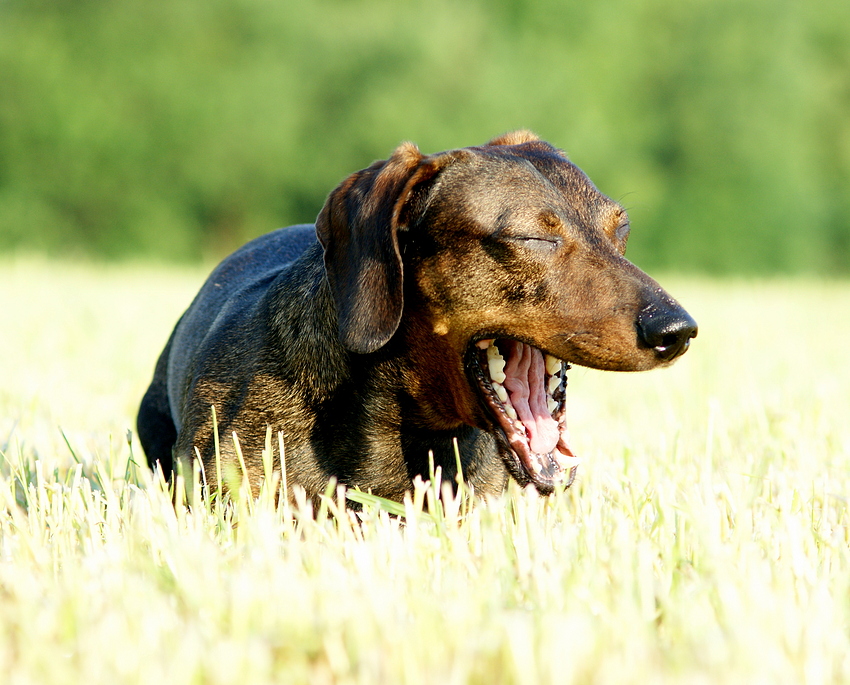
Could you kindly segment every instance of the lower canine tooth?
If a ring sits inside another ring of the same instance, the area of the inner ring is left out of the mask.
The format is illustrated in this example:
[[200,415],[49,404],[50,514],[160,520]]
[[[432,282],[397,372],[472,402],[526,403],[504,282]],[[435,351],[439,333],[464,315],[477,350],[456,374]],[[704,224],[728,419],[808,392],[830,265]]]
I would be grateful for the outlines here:
[[547,354],[545,357],[545,364],[547,373],[553,375],[558,372],[561,368],[562,364],[560,360],[555,357],[551,355]]
[[567,470],[579,465],[581,463],[581,459],[576,456],[562,455],[557,457],[557,460],[562,469],[566,471]]

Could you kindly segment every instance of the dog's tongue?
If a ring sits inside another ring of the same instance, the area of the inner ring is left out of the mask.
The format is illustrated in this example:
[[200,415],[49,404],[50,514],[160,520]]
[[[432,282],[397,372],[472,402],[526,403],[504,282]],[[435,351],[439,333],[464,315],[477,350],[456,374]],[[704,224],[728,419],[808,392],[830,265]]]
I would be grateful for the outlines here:
[[542,352],[538,349],[517,341],[505,341],[504,355],[507,359],[504,371],[506,378],[503,384],[510,394],[510,400],[527,431],[530,450],[537,454],[548,454],[554,451],[559,441],[560,436],[558,423],[552,416],[547,407],[545,364]]

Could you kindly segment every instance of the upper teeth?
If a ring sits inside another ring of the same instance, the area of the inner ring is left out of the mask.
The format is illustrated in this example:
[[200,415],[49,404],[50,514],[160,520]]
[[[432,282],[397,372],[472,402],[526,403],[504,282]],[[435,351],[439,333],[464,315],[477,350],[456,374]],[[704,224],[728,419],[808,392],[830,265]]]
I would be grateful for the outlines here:
[[507,379],[504,370],[506,362],[495,345],[490,345],[487,349],[487,357],[490,376],[492,380],[498,383],[502,383]]
[[[508,417],[515,421],[519,418],[510,400],[510,396],[503,384],[507,379],[505,372],[506,362],[495,343],[495,339],[485,339],[477,342],[476,347],[486,351],[488,369],[493,390]],[[563,369],[563,361],[549,354],[544,355],[545,370],[549,377],[546,382],[547,398],[547,408],[553,415],[560,405],[552,396],[561,384],[563,380],[561,376]]]
[[[566,478],[568,473],[579,464],[579,459],[571,454],[567,454],[561,451],[560,440],[568,440],[563,423],[563,412],[562,408],[563,392],[559,392],[561,399],[557,400],[553,396],[566,381],[566,371],[570,368],[568,364],[550,354],[544,354],[545,375],[543,379],[524,381],[536,388],[533,392],[540,393],[538,383],[542,380],[546,391],[546,406],[552,418],[559,422],[559,447],[553,450],[547,455],[531,455],[525,463],[535,476],[540,477],[545,468],[550,479],[557,480]],[[515,437],[525,437],[529,450],[533,440],[532,429],[527,430],[511,401],[510,394],[504,384],[507,378],[505,371],[507,361],[500,352],[494,339],[478,340],[475,345],[479,350],[486,351],[486,358],[492,392],[498,400],[498,407],[510,420],[511,434]],[[541,420],[534,409],[530,418],[535,421]],[[539,374],[539,356],[535,356],[534,363],[538,365],[535,373]],[[492,394],[488,396],[492,405],[497,405]],[[544,467],[543,456],[548,457],[548,465]],[[561,408],[561,414],[556,420],[555,413]],[[530,410],[524,404],[526,413]],[[528,367],[522,373],[528,373]],[[518,373],[515,368],[511,373]],[[539,355],[541,351],[534,351]]]

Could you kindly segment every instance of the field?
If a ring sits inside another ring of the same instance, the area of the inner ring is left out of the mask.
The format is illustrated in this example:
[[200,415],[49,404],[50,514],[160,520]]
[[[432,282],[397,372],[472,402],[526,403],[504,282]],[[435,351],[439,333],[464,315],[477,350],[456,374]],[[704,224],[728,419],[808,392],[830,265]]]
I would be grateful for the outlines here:
[[204,277],[204,272],[142,266],[102,267],[18,259],[0,264],[0,467],[0,681],[12,685],[35,683],[252,683],[843,683],[850,675],[850,283],[805,281],[719,281],[661,278],[701,324],[693,349],[673,368],[642,374],[611,374],[573,368],[567,407],[574,443],[584,461],[573,489],[544,499],[515,488],[499,501],[471,503],[460,497],[435,504],[437,489],[422,486],[401,520],[368,505],[357,525],[339,511],[335,492],[314,519],[299,509],[275,508],[266,492],[258,501],[206,502],[195,489],[189,506],[172,507],[166,488],[145,469],[137,441],[128,439],[137,405],[168,332]]

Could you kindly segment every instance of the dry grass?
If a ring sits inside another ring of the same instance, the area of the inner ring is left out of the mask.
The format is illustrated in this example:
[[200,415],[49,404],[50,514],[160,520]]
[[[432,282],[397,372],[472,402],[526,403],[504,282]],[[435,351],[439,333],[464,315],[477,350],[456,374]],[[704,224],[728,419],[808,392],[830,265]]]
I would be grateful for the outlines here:
[[0,479],[0,668],[2,683],[460,683],[847,682],[850,678],[850,361],[850,285],[801,282],[747,283],[667,282],[702,325],[693,350],[672,369],[638,375],[607,374],[575,368],[570,374],[569,413],[575,444],[585,461],[574,489],[545,499],[515,489],[500,500],[478,504],[447,499],[436,518],[421,515],[421,501],[437,493],[423,485],[403,524],[372,505],[356,526],[347,515],[335,516],[335,492],[317,518],[274,507],[269,496],[224,507],[195,498],[192,508],[172,507],[165,486],[128,462],[127,431],[165,336],[204,275],[146,267],[105,269],[25,261],[1,264],[0,442],[5,458]]

